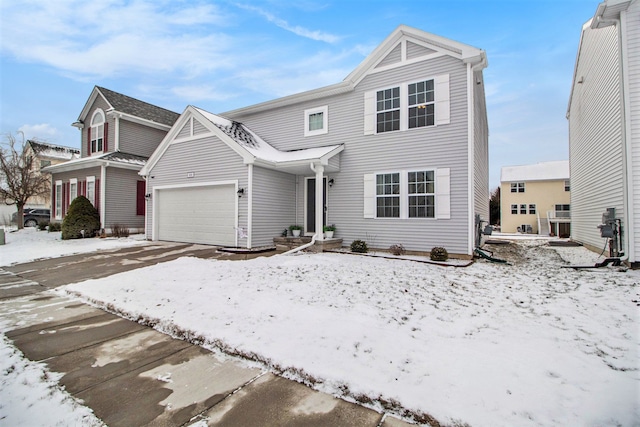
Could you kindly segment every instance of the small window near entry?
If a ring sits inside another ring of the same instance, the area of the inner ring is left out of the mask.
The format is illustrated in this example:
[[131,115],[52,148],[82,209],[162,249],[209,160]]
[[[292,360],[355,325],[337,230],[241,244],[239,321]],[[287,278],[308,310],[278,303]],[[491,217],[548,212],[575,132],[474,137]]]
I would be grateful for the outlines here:
[[305,110],[304,114],[305,126],[304,132],[304,136],[311,136],[328,133],[328,106],[321,107],[310,109]]
[[376,101],[376,107],[377,113],[376,120],[378,133],[392,131],[396,131],[400,129],[400,90],[399,86],[394,88],[382,90],[377,92]]
[[516,204],[512,204],[511,207],[511,214],[518,214],[518,205]]
[[95,207],[95,177],[91,176],[92,177],[87,177],[86,186],[86,197]]
[[564,183],[564,190],[565,192],[569,192],[570,190],[570,180],[565,180]]
[[525,183],[523,182],[517,182],[515,183],[511,183],[511,193],[524,193],[525,191]]
[[62,181],[56,181],[55,186],[55,219],[62,219],[62,206],[63,202],[62,197]]
[[400,218],[400,173],[391,173],[389,174],[380,174],[376,176],[376,200],[377,218]]
[[534,204],[529,204],[529,214],[534,214],[538,213],[536,211],[536,205]]
[[70,180],[70,192],[69,201],[71,202],[77,197],[78,193],[78,187],[77,178],[76,180],[75,178]]
[[520,207],[520,214],[527,214],[527,205],[525,204],[521,204]]

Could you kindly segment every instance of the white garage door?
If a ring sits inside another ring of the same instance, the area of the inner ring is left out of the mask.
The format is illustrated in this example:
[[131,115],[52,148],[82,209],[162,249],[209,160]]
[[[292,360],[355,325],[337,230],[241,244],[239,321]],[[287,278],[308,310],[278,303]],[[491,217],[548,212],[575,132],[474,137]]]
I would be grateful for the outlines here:
[[157,222],[158,240],[230,246],[236,246],[236,208],[237,198],[234,185],[221,185],[217,186],[191,187],[163,189],[157,191]]

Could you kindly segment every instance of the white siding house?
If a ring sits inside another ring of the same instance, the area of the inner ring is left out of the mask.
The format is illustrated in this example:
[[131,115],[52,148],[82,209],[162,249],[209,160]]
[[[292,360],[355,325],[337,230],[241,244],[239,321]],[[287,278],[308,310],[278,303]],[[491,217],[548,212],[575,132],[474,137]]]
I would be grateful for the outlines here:
[[[237,195],[227,211],[216,213],[216,221],[198,225],[197,212],[188,213],[193,228],[205,228],[211,237],[207,243],[251,247],[268,245],[291,224],[303,226],[303,234],[322,240],[322,225],[336,224],[336,235],[347,245],[355,239],[367,240],[371,246],[382,248],[401,243],[409,250],[428,251],[435,246],[443,246],[452,254],[471,256],[474,248],[474,218],[476,214],[488,221],[488,133],[482,70],[487,66],[485,51],[413,28],[400,26],[351,73],[340,83],[216,115],[191,106],[186,109],[140,173],[147,178],[147,186],[153,202],[148,204],[147,237],[162,240],[166,212],[161,211],[171,189],[203,186],[208,189],[204,198],[227,197],[213,194],[219,190]],[[213,222],[227,225],[214,231]],[[235,228],[233,237],[223,227]]]
[[576,60],[571,94],[568,107],[571,183],[572,238],[599,252],[605,243],[597,228],[606,209],[615,208],[616,216],[622,219],[623,252],[632,266],[640,262],[640,1],[607,0],[598,5],[595,15],[583,26]]

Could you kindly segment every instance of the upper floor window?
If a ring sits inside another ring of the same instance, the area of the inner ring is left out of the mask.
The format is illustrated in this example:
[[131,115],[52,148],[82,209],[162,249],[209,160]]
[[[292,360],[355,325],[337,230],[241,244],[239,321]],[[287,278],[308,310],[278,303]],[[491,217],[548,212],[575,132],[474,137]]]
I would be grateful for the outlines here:
[[104,140],[105,120],[104,113],[100,110],[96,110],[91,120],[91,124],[90,135],[91,138],[90,143],[90,147],[91,153],[100,153],[104,151]]
[[377,131],[378,133],[398,130],[400,129],[400,86],[392,88],[378,91],[376,97],[376,109],[377,113],[376,117]]
[[305,123],[304,136],[311,136],[315,135],[324,134],[328,132],[328,106],[321,107],[305,110],[304,114],[305,116]]
[[416,83],[408,84],[408,103],[409,109],[408,120],[408,127],[412,128],[428,126],[433,126],[435,118],[434,91],[434,80],[432,79]]
[[514,182],[516,183],[511,183],[511,193],[524,193],[525,191],[525,183],[523,182]]
[[51,160],[41,160],[40,163],[40,167],[43,168],[51,165]]
[[564,190],[565,192],[569,192],[570,190],[570,180],[565,180],[564,183]]

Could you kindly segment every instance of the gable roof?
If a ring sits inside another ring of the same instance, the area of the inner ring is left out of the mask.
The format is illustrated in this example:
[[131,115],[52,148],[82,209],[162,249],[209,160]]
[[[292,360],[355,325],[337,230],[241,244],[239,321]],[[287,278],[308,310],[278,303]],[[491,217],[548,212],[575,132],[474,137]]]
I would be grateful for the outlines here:
[[83,124],[97,96],[101,96],[110,107],[107,113],[117,113],[133,118],[137,118],[146,121],[150,124],[157,124],[168,129],[173,125],[180,115],[180,114],[114,91],[96,85],[79,116],[78,121]]
[[139,170],[144,166],[147,161],[146,157],[120,152],[108,152],[100,155],[74,159],[63,163],[42,168],[42,171],[50,173],[56,173],[80,170],[92,167],[106,165],[113,167],[126,169]]
[[80,157],[80,150],[75,148],[51,144],[49,143],[28,140],[27,143],[38,157],[43,158],[67,160],[71,160]]
[[[231,117],[255,113],[302,102],[352,91],[367,75],[394,67],[405,65],[444,55],[456,58],[465,63],[470,63],[484,68],[488,65],[485,51],[471,46],[414,28],[404,25],[400,25],[341,82],[333,85],[295,94],[250,106],[222,113],[226,117]],[[409,43],[421,49],[420,53],[413,56],[406,51]]]
[[[317,163],[327,166],[329,159],[343,151],[344,147],[342,144],[290,151],[281,151],[270,145],[247,127],[241,123],[227,119],[223,117],[193,106],[188,106],[172,129],[165,137],[140,173],[140,175],[146,175],[160,159],[176,136],[192,117],[200,122],[209,132],[217,137],[243,158],[245,164],[253,164],[271,169],[278,169],[286,172],[303,174],[310,171],[309,163]],[[198,134],[203,137],[207,135]]]
[[501,182],[530,181],[561,180],[566,180],[570,179],[569,160],[559,161],[543,162],[529,165],[511,166],[506,166],[501,168]]

